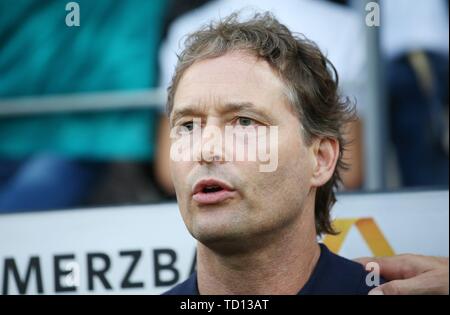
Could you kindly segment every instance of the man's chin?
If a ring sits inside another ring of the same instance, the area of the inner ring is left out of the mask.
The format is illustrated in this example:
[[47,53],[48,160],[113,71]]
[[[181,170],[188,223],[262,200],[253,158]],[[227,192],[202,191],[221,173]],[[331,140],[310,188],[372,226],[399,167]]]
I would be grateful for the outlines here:
[[249,246],[249,236],[244,233],[235,231],[222,231],[220,234],[216,231],[198,231],[190,234],[199,242],[204,246],[217,253],[225,254],[229,254],[240,253],[249,250],[251,246]]

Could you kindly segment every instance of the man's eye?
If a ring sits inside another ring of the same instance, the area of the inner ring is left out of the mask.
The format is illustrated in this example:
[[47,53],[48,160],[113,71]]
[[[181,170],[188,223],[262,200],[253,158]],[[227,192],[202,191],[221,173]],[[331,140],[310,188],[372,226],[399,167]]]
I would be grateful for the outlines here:
[[237,121],[236,122],[238,125],[246,127],[251,126],[255,124],[255,121],[253,119],[245,117],[238,117]]
[[194,129],[194,125],[193,121],[189,121],[189,122],[182,123],[181,126],[185,128],[186,131],[192,131]]

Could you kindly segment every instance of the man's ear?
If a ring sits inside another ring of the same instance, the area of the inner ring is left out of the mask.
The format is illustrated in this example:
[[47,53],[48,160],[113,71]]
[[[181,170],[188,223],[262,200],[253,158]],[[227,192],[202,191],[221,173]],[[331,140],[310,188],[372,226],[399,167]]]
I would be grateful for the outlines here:
[[314,167],[311,179],[311,185],[314,187],[319,187],[325,184],[332,176],[336,167],[337,162],[339,155],[339,143],[337,139],[329,138],[318,138],[313,141],[312,147],[314,163]]

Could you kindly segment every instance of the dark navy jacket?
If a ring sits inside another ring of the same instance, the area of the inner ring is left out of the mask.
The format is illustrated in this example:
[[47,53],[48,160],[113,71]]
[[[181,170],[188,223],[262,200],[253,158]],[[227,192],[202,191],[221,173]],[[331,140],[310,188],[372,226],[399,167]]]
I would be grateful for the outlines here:
[[[362,265],[332,253],[325,245],[320,244],[321,250],[320,257],[309,279],[297,295],[326,295],[331,294],[354,295],[366,295],[373,287],[366,286],[366,277],[368,273]],[[166,295],[199,295],[197,284],[197,275],[195,271],[186,281],[176,286],[163,294]],[[380,284],[384,283],[384,279],[380,279]]]

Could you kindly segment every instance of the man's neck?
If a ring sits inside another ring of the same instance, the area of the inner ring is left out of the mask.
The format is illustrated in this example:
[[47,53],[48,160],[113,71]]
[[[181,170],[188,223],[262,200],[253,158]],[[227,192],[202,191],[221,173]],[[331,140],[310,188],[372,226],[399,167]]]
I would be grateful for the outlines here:
[[221,294],[226,295],[253,294],[257,295],[272,294],[297,294],[308,280],[320,256],[320,248],[317,242],[313,211],[278,235],[274,238],[269,239],[266,245],[255,249],[250,247],[248,251],[232,254],[221,254],[198,242],[197,263],[197,273],[198,287],[200,294]]

